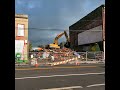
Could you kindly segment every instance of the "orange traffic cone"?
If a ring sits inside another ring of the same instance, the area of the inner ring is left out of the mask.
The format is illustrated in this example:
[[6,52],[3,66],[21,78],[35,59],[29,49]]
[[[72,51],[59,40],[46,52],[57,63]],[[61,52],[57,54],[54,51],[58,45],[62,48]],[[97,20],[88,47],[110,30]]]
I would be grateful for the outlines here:
[[80,64],[77,60],[76,65],[80,65]]
[[38,64],[36,60],[35,67],[38,67]]

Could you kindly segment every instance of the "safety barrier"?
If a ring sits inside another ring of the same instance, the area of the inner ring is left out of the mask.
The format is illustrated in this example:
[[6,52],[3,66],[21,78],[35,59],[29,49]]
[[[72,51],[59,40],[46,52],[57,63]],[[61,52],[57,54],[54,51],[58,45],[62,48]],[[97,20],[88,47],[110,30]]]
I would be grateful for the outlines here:
[[65,64],[71,61],[77,60],[77,58],[73,58],[71,59],[70,59],[58,62],[50,63],[52,67],[53,66],[63,64]]

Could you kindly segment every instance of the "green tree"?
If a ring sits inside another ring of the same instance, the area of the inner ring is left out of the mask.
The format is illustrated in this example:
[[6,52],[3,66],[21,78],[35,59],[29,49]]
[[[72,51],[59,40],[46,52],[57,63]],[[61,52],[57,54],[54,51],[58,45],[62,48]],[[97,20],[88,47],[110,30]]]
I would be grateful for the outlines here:
[[32,43],[29,43],[29,51],[33,50],[32,49]]
[[44,48],[44,45],[37,45],[39,46],[37,47]]

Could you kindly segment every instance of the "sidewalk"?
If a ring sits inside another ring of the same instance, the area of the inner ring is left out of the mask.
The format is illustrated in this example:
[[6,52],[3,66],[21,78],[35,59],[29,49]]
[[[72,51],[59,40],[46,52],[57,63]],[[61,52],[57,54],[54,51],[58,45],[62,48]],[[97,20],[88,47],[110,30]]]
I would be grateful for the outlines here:
[[[62,65],[52,66],[46,66],[48,65],[44,66],[39,66],[37,67],[28,65],[26,66],[18,66],[14,68],[17,69],[27,69],[30,68],[28,69],[33,68],[37,68],[35,69],[40,68],[50,68],[54,67],[52,68],[57,67],[64,67],[75,66],[77,65],[73,64],[60,64]],[[90,64],[81,64],[76,66],[86,66],[96,65],[101,67],[101,66],[105,68],[105,64],[101,63],[102,64],[94,64],[88,63]]]

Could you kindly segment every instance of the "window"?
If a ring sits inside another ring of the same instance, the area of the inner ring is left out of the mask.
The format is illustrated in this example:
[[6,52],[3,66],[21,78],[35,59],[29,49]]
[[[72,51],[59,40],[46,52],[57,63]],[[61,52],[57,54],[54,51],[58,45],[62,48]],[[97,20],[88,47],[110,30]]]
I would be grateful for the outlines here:
[[24,25],[22,24],[18,24],[17,36],[24,36]]

